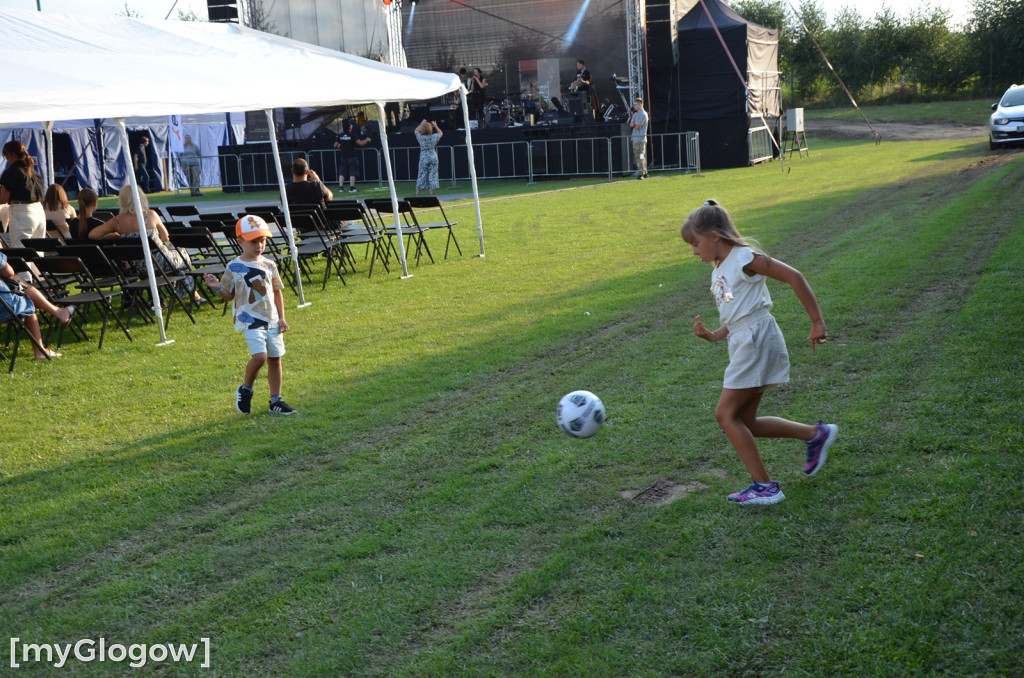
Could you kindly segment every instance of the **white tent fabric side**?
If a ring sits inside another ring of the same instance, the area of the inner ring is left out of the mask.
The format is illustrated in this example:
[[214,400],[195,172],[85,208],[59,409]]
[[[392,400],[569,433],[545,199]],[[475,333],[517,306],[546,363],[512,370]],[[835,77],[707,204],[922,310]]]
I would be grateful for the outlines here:
[[[0,145],[12,139],[20,140],[36,160],[36,168],[43,176],[45,184],[62,183],[69,191],[74,186],[93,189],[100,195],[113,195],[126,181],[126,169],[123,162],[120,138],[114,120],[77,119],[53,122],[52,137],[41,123],[33,123],[0,129]],[[219,146],[243,142],[244,136],[244,113],[218,113],[179,116],[183,133],[190,134],[205,156],[202,163],[202,186],[220,186],[220,168],[216,150]],[[137,137],[144,132],[151,140],[151,157],[150,170],[163,190],[174,190],[187,186],[184,175],[173,161],[169,116],[150,116],[126,119],[127,130]],[[0,173],[6,168],[6,161],[0,158]],[[69,183],[69,174],[74,177],[75,183]],[[172,174],[175,169],[179,170],[177,178]]]
[[[0,61],[5,67],[5,96],[0,99],[0,124],[85,118],[118,119],[123,144],[127,141],[121,124],[128,117],[273,109],[279,107],[315,107],[432,99],[463,88],[457,75],[392,66],[232,24],[83,17],[4,9],[0,14]],[[131,169],[129,149],[124,149],[127,165]],[[476,224],[482,240],[482,222]],[[467,145],[473,143],[467,130]]]

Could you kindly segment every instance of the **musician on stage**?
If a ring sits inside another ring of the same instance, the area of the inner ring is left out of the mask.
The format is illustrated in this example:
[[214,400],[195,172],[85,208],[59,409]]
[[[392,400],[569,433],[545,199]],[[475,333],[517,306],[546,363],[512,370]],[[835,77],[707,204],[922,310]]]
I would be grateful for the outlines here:
[[467,95],[467,102],[469,109],[469,118],[477,120],[479,125],[482,125],[484,121],[484,111],[486,88],[489,81],[484,77],[480,68],[474,68],[469,83],[469,91]]
[[575,79],[570,85],[570,91],[581,94],[584,101],[589,102],[591,86],[592,81],[590,72],[586,67],[585,62],[581,59],[577,59],[576,66],[577,71]]
[[575,79],[569,84],[569,110],[576,115],[590,117],[592,104],[591,97],[593,90],[591,75],[583,60],[579,59],[576,63],[577,72]]

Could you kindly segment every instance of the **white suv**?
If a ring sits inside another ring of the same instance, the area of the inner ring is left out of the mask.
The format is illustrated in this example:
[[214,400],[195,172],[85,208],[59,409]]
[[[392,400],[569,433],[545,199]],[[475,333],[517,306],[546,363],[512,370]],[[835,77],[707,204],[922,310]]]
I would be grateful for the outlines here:
[[1024,85],[1012,85],[1004,94],[999,102],[991,106],[993,113],[990,117],[989,125],[990,135],[990,149],[994,149],[1010,144],[1024,142]]

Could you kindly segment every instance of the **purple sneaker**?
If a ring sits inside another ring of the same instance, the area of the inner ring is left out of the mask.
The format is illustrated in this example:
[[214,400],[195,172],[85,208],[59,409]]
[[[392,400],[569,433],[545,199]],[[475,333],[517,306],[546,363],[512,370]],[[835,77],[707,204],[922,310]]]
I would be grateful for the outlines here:
[[740,492],[728,495],[728,501],[744,505],[765,505],[778,503],[786,498],[779,486],[778,482],[774,481],[762,484],[754,481],[749,487]]
[[804,473],[809,476],[815,475],[825,463],[828,450],[834,442],[838,433],[838,427],[833,424],[824,425],[819,421],[815,437],[805,443],[807,451]]

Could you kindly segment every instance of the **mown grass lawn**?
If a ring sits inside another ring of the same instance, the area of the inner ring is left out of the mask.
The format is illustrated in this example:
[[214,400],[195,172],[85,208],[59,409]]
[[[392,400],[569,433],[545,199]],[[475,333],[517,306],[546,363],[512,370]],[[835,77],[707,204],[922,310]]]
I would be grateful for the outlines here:
[[[1024,154],[990,153],[981,138],[968,142],[813,143],[810,157],[750,168],[574,187],[485,202],[486,257],[479,259],[471,207],[454,208],[464,255],[412,268],[414,277],[349,275],[348,286],[308,284],[305,310],[289,295],[284,393],[302,416],[275,419],[265,413],[266,383],[257,381],[254,415],[236,415],[232,399],[246,358],[243,343],[218,310],[204,309],[195,326],[176,314],[165,347],[152,327],[135,328],[133,343],[111,331],[103,348],[73,342],[52,365],[23,361],[4,380],[0,481],[0,642],[50,643],[102,637],[113,644],[211,641],[211,676],[353,676],[1016,675],[1024,671],[1021,452],[1024,435],[1021,320],[1024,315],[1024,218],[1016,207],[1024,184]],[[762,453],[788,498],[779,505],[748,510],[726,504],[724,496],[749,482],[712,415],[727,358],[724,348],[692,337],[693,316],[715,317],[706,267],[677,236],[683,217],[707,197],[716,197],[771,254],[803,270],[818,295],[833,340],[813,353],[805,342],[810,323],[791,291],[771,287],[793,362],[793,383],[766,396],[762,413],[838,422],[841,436],[822,474],[805,478],[799,443],[766,440]],[[605,429],[588,441],[569,439],[553,425],[558,398],[576,387],[598,392],[610,413]],[[668,505],[642,505],[623,496],[661,480],[691,488]],[[62,675],[125,675],[126,663],[70,663]],[[196,665],[162,663],[142,670],[169,676],[201,673]],[[30,661],[18,670],[33,676],[58,672]]]

